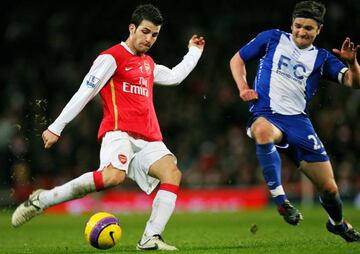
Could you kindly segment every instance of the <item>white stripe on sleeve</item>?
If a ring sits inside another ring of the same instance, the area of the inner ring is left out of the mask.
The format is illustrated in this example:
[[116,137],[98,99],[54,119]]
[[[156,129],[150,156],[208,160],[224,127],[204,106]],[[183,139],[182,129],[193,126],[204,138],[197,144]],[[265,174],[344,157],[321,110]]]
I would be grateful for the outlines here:
[[338,74],[338,82],[341,84],[343,84],[343,79],[344,75],[348,69],[349,68],[346,67],[342,68]]

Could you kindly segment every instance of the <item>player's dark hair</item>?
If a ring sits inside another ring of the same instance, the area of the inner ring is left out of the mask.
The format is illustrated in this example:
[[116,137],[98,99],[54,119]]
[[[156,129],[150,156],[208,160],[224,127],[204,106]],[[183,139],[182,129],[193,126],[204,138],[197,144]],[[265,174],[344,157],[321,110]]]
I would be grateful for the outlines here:
[[299,17],[300,18],[309,18],[313,19],[319,23],[317,24],[323,24],[324,22],[324,17],[326,12],[326,8],[324,4],[320,2],[314,1],[301,1],[303,2],[298,2],[295,6],[292,17],[294,19]]
[[143,20],[147,20],[151,22],[157,26],[162,25],[164,20],[161,13],[159,9],[151,4],[145,4],[143,5],[138,5],[132,14],[130,23],[135,25],[137,27]]

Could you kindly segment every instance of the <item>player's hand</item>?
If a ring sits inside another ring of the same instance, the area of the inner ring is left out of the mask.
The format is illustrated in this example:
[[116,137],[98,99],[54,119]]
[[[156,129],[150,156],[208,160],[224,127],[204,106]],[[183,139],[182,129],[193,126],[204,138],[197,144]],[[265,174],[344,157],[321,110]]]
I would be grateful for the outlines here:
[[360,44],[355,47],[354,43],[351,41],[349,37],[347,37],[344,41],[340,50],[338,49],[331,50],[343,60],[347,62],[349,64],[354,64],[356,57],[357,52],[360,48]]
[[48,130],[46,130],[42,133],[42,137],[44,144],[44,146],[46,149],[51,147],[52,145],[58,141],[59,137],[59,136],[56,135]]
[[190,46],[195,46],[201,50],[203,50],[205,45],[205,41],[203,37],[202,36],[194,35],[193,35],[189,41],[188,48],[192,47]]
[[240,98],[245,102],[253,101],[258,99],[258,94],[255,90],[251,89],[245,89],[240,91]]

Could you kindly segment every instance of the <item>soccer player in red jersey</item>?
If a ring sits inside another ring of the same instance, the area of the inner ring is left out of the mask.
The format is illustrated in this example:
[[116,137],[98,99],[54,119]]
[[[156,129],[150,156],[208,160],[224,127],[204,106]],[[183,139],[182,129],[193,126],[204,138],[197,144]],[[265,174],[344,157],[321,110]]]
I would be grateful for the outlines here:
[[150,4],[138,6],[133,13],[129,27],[129,36],[126,41],[116,45],[102,52],[95,60],[90,70],[84,79],[79,89],[71,99],[54,122],[43,132],[42,137],[45,148],[49,148],[58,141],[62,131],[68,123],[76,117],[90,100],[100,93],[102,99],[104,113],[98,134],[99,141],[101,142],[100,163],[98,170],[86,173],[62,185],[49,190],[37,190],[30,195],[29,199],[20,205],[12,215],[12,226],[18,227],[51,206],[82,197],[89,193],[113,187],[120,184],[128,177],[134,180],[145,193],[150,194],[160,182],[159,189],[154,199],[150,218],[147,223],[142,237],[137,245],[137,249],[144,250],[177,250],[176,247],[166,244],[160,236],[174,210],[181,177],[181,173],[176,164],[176,158],[168,149],[162,141],[162,137],[153,103],[153,87],[154,83],[161,85],[176,85],[182,82],[195,67],[202,53],[205,43],[204,38],[194,35],[190,38],[188,45],[188,52],[180,63],[171,69],[165,66],[157,64],[146,53],[157,40],[163,22],[163,18],[159,9]]

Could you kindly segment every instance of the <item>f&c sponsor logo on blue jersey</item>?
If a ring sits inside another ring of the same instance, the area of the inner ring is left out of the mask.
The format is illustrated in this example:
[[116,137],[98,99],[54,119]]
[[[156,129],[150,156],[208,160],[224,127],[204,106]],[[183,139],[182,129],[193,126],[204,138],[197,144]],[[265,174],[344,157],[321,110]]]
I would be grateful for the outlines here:
[[302,63],[294,63],[291,58],[283,55],[280,55],[280,57],[277,66],[277,73],[281,75],[283,75],[296,81],[302,84],[301,80],[305,79],[304,78],[304,75],[306,72],[305,64],[304,66]]
[[99,79],[96,77],[92,75],[90,75],[86,81],[86,83],[87,87],[91,88],[95,88],[98,84],[100,80],[101,79]]

